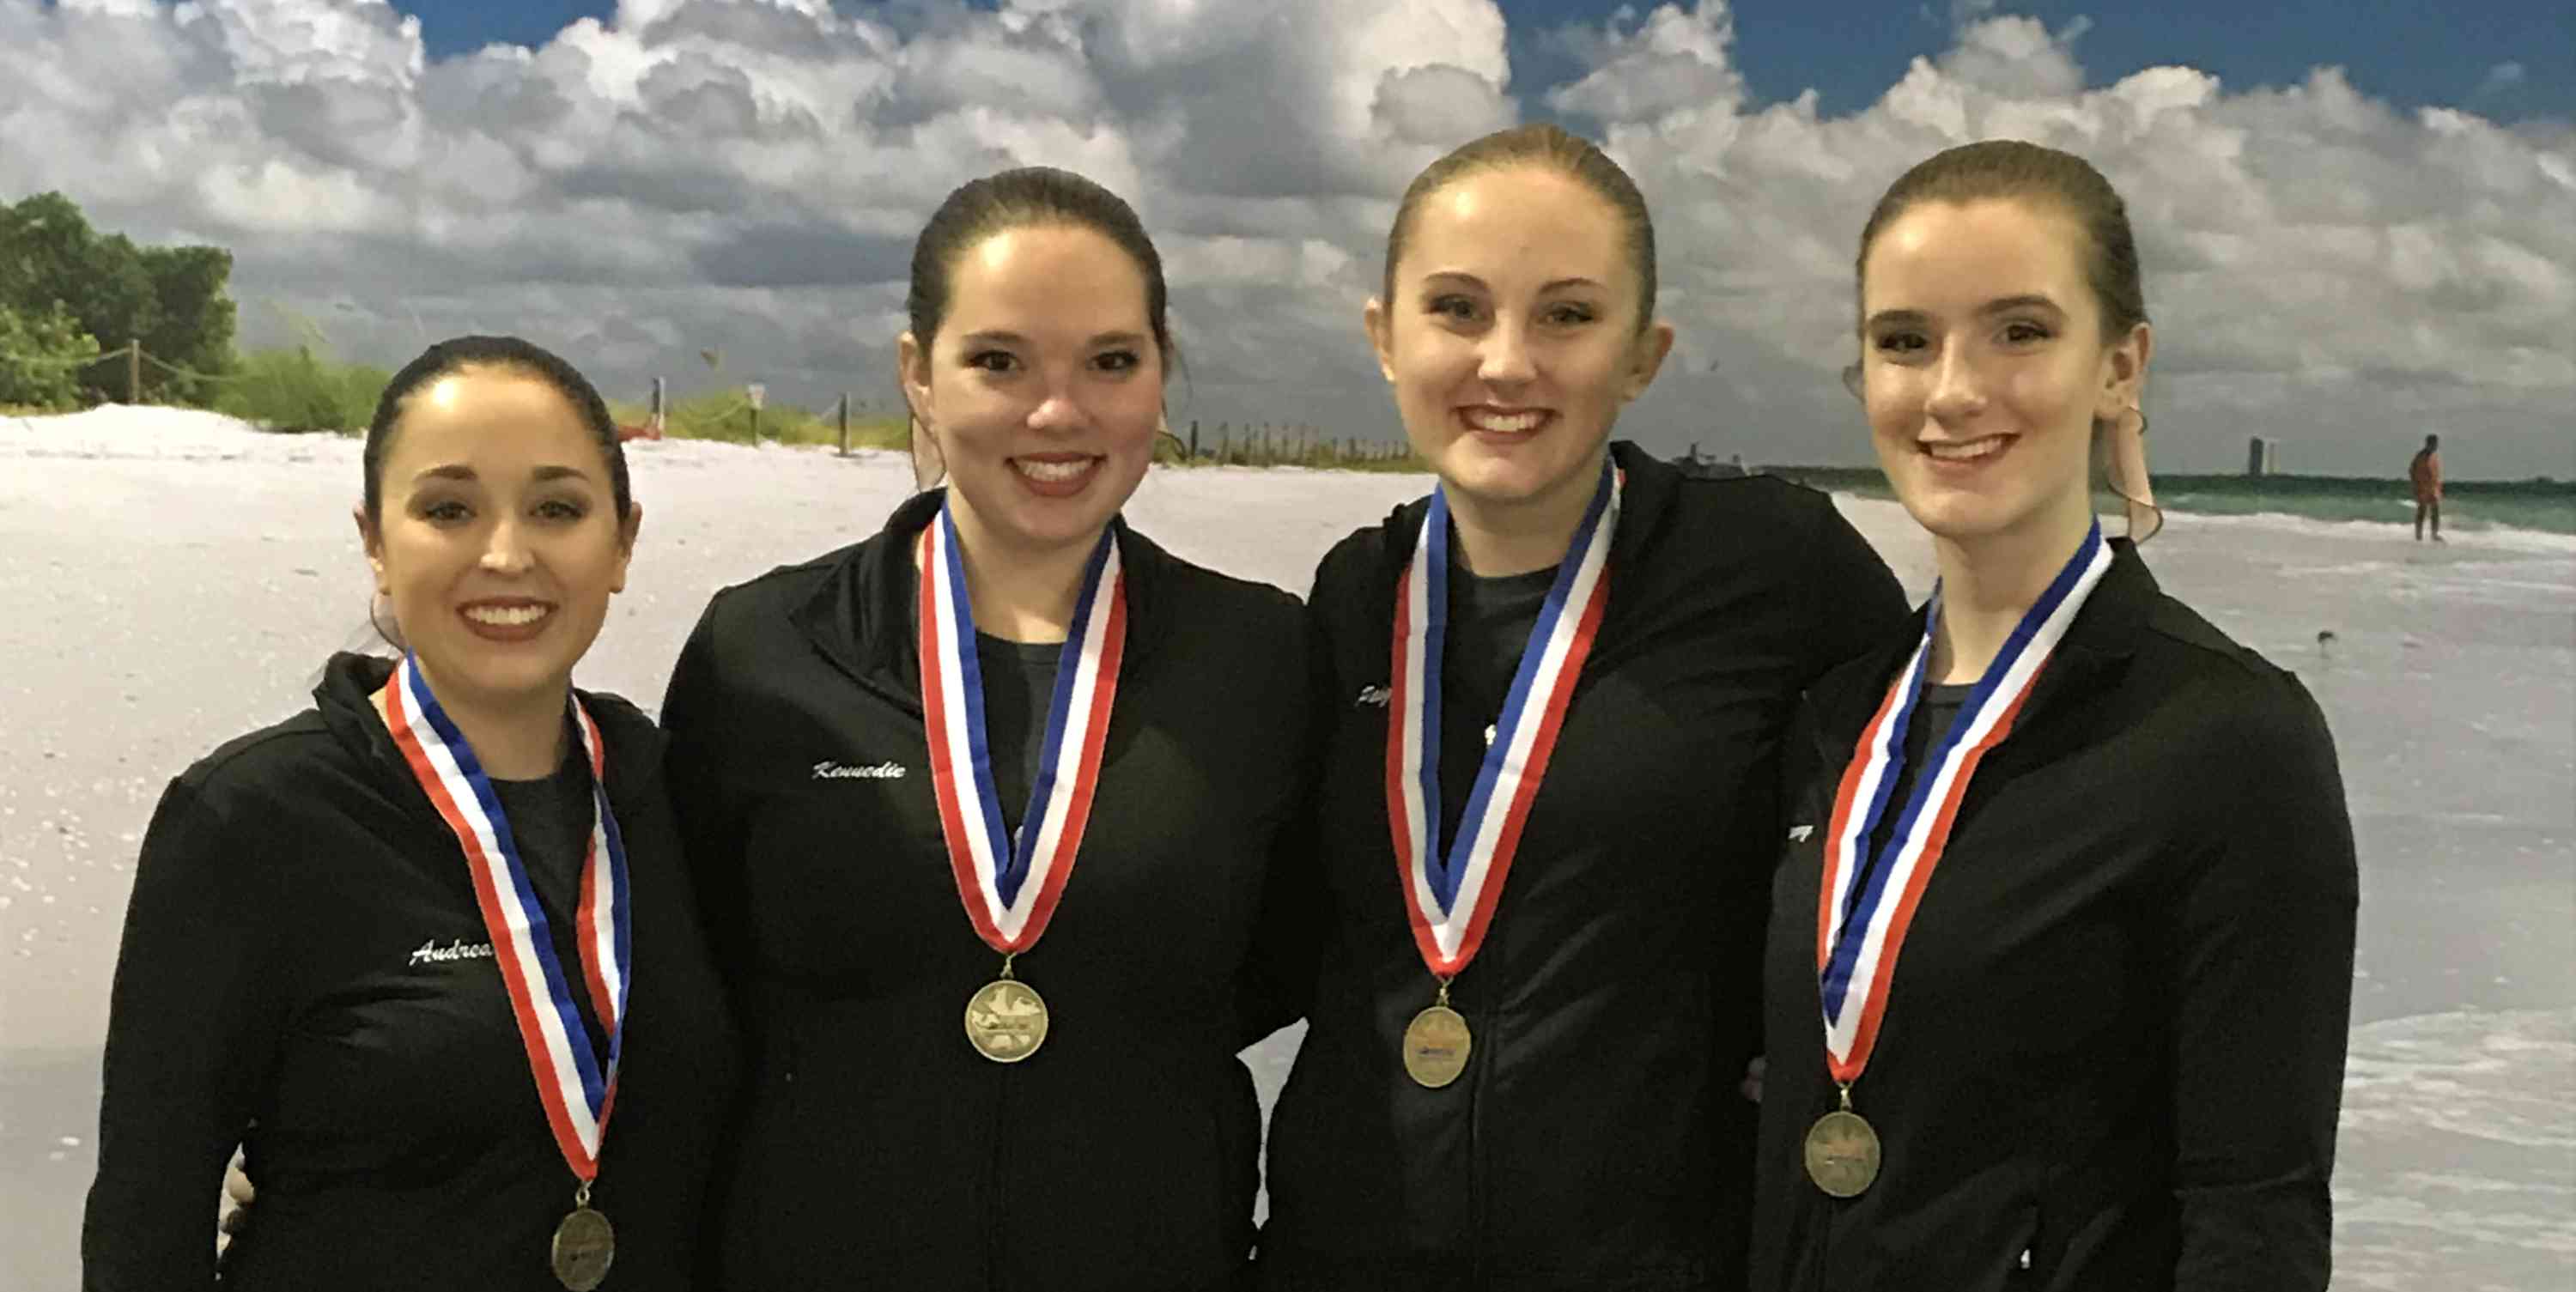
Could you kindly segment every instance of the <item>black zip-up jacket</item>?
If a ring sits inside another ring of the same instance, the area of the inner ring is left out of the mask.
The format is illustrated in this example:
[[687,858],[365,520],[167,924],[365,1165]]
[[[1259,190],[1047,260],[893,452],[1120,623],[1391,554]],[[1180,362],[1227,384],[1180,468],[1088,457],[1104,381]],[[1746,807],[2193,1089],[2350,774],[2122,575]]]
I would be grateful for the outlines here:
[[918,679],[914,540],[943,500],[936,491],[908,501],[875,538],[718,593],[683,652],[664,709],[673,782],[690,786],[681,817],[719,948],[758,1050],[719,1232],[723,1287],[861,1286],[912,1289],[1176,1289],[1226,1286],[1248,1261],[1259,1127],[1250,1075],[1234,1055],[1250,1036],[1285,1021],[1277,1006],[1241,1003],[1274,849],[1299,855],[1311,757],[1307,629],[1294,597],[1191,566],[1120,525],[1130,627],[1091,818],[1053,920],[1014,970],[1048,1001],[1052,1027],[1037,1054],[1005,1067],[971,1050],[962,1023],[968,996],[996,977],[1001,959],[969,925],[945,849],[930,773]]
[[2072,623],[2005,741],[1987,753],[1960,801],[1945,855],[1923,893],[1898,957],[1878,1042],[1852,1098],[1884,1144],[1884,1172],[1860,1197],[1836,1203],[1805,1178],[1800,1145],[1809,1126],[1838,1102],[1825,1064],[1815,945],[1823,847],[1834,790],[1862,730],[1922,632],[1921,617],[1813,692],[1813,773],[1797,823],[1815,828],[1789,850],[1777,879],[1767,978],[1768,1051],[1754,1285],[1763,1292],[2232,1290],[2278,1292],[2327,1286],[2331,1171],[2348,1021],[2358,879],[2335,751],[2318,709],[2299,683],[2161,592],[2130,544],[2118,540],[2113,564]]
[[[390,676],[391,661],[342,654],[328,664],[312,710],[228,743],[172,781],[143,841],[114,986],[106,1048],[99,1165],[83,1229],[84,1286],[94,1292],[213,1287],[215,1206],[227,1158],[243,1142],[258,1198],[224,1262],[223,1288],[561,1290],[547,1265],[551,1233],[571,1206],[575,1180],[551,1135],[457,840],[414,779],[368,698]],[[734,1038],[694,913],[661,778],[661,734],[620,698],[583,693],[606,746],[606,785],[629,858],[633,968],[619,1082],[592,1201],[618,1231],[611,1290],[688,1288],[722,1108],[734,1081]]]
[[1415,548],[1425,505],[1417,501],[1339,544],[1321,564],[1311,602],[1327,642],[1337,715],[1320,801],[1326,920],[1311,1026],[1273,1120],[1269,1157],[1271,1212],[1259,1257],[1265,1287],[1348,1289],[1731,1289],[1741,1282],[1755,1109],[1736,1088],[1757,1043],[1764,900],[1781,836],[1780,739],[1803,689],[1827,669],[1892,631],[1905,611],[1897,581],[1824,495],[1768,478],[1696,481],[1622,443],[1612,449],[1627,482],[1609,559],[1609,602],[1480,953],[1452,985],[1452,1004],[1470,1021],[1474,1050],[1463,1077],[1442,1090],[1417,1087],[1399,1065],[1399,1036],[1436,989],[1413,941],[1389,834],[1385,740],[1394,588]]

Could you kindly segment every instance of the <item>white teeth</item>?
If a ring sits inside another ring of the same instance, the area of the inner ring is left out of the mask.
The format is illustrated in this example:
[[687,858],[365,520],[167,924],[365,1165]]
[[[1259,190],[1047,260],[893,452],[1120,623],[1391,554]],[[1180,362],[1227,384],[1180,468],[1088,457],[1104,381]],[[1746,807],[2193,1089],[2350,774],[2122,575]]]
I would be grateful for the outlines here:
[[1060,482],[1077,478],[1092,468],[1093,459],[1086,458],[1067,461],[1046,461],[1024,458],[1013,458],[1013,464],[1021,473],[1035,480],[1046,482]]
[[1924,444],[1926,452],[1937,460],[1960,461],[1982,458],[2000,450],[2006,442],[2005,436],[1989,436],[1977,440],[1960,443],[1937,442]]
[[1470,426],[1477,430],[1501,433],[1519,433],[1534,429],[1547,417],[1543,411],[1531,411],[1507,415],[1470,411],[1464,415]]
[[463,611],[467,617],[479,623],[496,626],[522,626],[536,622],[550,612],[547,608],[538,606],[506,607],[478,606]]

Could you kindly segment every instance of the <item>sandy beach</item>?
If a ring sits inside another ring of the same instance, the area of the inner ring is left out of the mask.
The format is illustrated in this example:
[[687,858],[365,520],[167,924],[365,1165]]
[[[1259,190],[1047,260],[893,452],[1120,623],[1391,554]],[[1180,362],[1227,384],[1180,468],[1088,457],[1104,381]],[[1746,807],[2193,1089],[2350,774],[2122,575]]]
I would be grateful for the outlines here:
[[[2361,853],[2363,901],[2350,1068],[2337,1177],[2337,1286],[2364,1290],[2568,1287],[2576,1261],[2576,537],[2502,529],[2458,533],[2447,545],[2414,544],[2400,525],[2178,515],[2145,553],[2161,582],[2239,640],[2298,672],[2322,702],[2337,739]],[[98,1061],[108,990],[138,839],[166,780],[221,741],[299,709],[327,653],[366,642],[367,580],[350,514],[360,483],[356,440],[260,435],[212,414],[108,408],[68,418],[0,419],[0,1240],[7,1287],[73,1286],[80,1203],[93,1171]],[[902,458],[670,441],[631,446],[635,491],[647,512],[633,574],[579,680],[656,706],[671,659],[717,587],[864,537],[912,487]],[[1130,521],[1185,557],[1302,593],[1329,543],[1428,488],[1425,477],[1214,468],[1154,472],[1129,509]],[[1839,500],[1919,598],[1930,582],[1929,549],[1894,503]],[[1266,1098],[1284,1073],[1293,1034],[1254,1053]]]

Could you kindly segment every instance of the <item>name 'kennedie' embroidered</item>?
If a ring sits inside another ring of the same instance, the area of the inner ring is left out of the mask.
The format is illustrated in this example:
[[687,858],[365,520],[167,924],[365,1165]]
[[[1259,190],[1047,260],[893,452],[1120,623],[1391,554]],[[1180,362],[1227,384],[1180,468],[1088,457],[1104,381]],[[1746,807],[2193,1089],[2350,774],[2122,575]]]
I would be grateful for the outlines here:
[[872,765],[845,765],[825,759],[812,765],[812,779],[901,779],[908,775],[908,769],[901,764],[890,761]]

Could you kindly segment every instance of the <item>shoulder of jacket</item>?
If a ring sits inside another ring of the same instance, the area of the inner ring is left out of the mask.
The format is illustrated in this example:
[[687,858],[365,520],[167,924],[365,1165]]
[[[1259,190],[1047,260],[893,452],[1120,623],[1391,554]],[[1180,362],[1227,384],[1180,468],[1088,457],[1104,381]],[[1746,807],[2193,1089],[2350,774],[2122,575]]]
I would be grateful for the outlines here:
[[719,589],[709,601],[709,614],[746,612],[754,608],[783,603],[792,604],[810,593],[816,585],[853,557],[866,539],[801,562],[777,566],[755,577]]
[[2166,699],[2163,706],[2182,715],[2203,737],[2241,748],[2250,744],[2282,752],[2326,739],[2322,711],[2297,675],[2235,641],[2183,603],[2161,595],[2148,615],[2146,649],[2160,649],[2172,664],[2165,677],[2180,676],[2180,693]]
[[244,802],[268,803],[308,794],[316,772],[345,770],[350,758],[317,709],[308,708],[281,721],[230,739],[185,769],[175,780],[201,803],[212,809],[228,809]]

